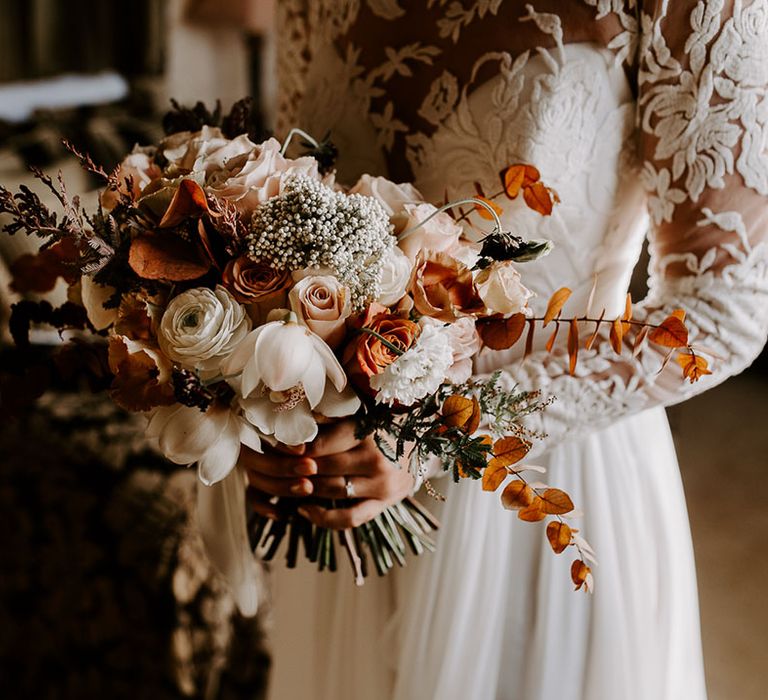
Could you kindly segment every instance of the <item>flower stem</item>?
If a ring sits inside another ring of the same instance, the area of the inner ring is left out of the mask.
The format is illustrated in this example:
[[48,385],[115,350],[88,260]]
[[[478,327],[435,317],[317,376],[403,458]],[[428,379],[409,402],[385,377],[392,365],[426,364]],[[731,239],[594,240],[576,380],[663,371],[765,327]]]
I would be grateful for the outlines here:
[[281,148],[280,155],[284,156],[294,136],[299,135],[311,143],[315,148],[319,148],[320,146],[319,142],[306,132],[299,128],[292,128],[288,134]]
[[398,239],[400,241],[407,237],[424,225],[434,217],[443,212],[455,206],[459,206],[465,204],[472,204],[484,207],[491,215],[494,219],[496,230],[501,231],[502,227],[500,219],[494,208],[486,202],[478,198],[470,198],[451,201],[439,208],[422,221],[399,234]]
[[380,334],[372,329],[365,327],[359,329],[360,331],[371,335],[375,337],[386,347],[399,356],[403,355],[405,351],[399,348],[390,342]]

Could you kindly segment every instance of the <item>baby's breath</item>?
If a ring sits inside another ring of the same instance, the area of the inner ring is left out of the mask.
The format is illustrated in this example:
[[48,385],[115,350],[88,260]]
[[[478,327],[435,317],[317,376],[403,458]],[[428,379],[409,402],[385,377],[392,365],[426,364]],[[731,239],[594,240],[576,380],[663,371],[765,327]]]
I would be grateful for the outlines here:
[[263,204],[254,212],[247,238],[248,256],[254,260],[268,263],[277,269],[294,271],[309,268],[329,268],[350,290],[353,307],[358,310],[377,298],[381,292],[381,277],[385,254],[395,243],[387,213],[374,198],[358,194],[348,195],[334,190],[307,176],[297,175],[286,180],[282,193]]

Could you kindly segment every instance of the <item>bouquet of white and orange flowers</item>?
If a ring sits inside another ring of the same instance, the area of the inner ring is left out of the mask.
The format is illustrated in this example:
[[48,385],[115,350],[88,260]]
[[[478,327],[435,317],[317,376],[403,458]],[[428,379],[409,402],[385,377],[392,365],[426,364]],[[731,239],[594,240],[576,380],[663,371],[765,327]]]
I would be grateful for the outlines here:
[[[382,453],[423,482],[427,463],[436,461],[455,478],[482,479],[484,489],[495,490],[509,477],[501,502],[529,522],[554,516],[546,532],[556,553],[572,545],[580,552],[571,573],[577,586],[591,587],[588,545],[561,519],[575,508],[564,491],[525,481],[520,463],[535,436],[525,431],[522,417],[545,406],[538,395],[502,386],[497,375],[481,380],[472,378],[472,361],[483,345],[509,348],[533,323],[519,265],[549,252],[548,241],[524,241],[502,230],[494,203],[479,197],[434,207],[411,186],[365,175],[350,189],[336,184],[333,171],[334,148],[303,133],[305,153],[297,158],[285,157],[290,140],[257,142],[223,125],[171,133],[155,148],[138,148],[110,175],[79,154],[86,167],[106,180],[98,211],[88,216],[61,184],[39,174],[60,200],[65,213],[59,219],[28,189],[14,195],[0,187],[0,210],[14,217],[6,231],[36,234],[45,241],[33,265],[38,278],[63,276],[70,285],[69,301],[57,310],[44,303],[22,302],[15,307],[12,331],[21,345],[31,322],[75,330],[71,341],[82,344],[84,333],[106,349],[112,398],[125,409],[147,414],[148,432],[171,462],[198,465],[201,525],[212,559],[229,574],[242,611],[253,614],[256,605],[251,546],[270,559],[286,535],[288,565],[295,564],[300,541],[307,557],[323,568],[336,568],[335,533],[312,525],[293,510],[278,523],[256,515],[246,524],[245,476],[237,466],[242,446],[260,452],[268,445],[298,446],[313,442],[320,424],[355,416],[360,436],[373,435]],[[408,548],[416,553],[435,547],[430,534],[438,525],[418,501],[409,498],[338,538],[361,581],[368,555],[379,574],[404,560]],[[530,165],[518,164],[501,173],[504,192],[547,214],[557,199]],[[480,212],[490,227],[476,243],[466,239],[460,222],[467,212]],[[568,292],[561,290],[552,299],[545,323],[557,317]]]

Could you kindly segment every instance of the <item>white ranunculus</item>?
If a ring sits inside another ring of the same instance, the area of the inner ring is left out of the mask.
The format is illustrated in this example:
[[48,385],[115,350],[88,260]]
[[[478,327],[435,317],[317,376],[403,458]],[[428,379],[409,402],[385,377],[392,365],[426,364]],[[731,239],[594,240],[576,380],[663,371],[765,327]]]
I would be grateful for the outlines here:
[[170,302],[161,319],[158,334],[158,342],[166,356],[184,367],[198,371],[203,378],[210,378],[219,374],[222,362],[247,335],[251,328],[251,322],[243,306],[239,304],[225,288],[218,285],[214,291],[204,288],[194,288],[181,293]]
[[286,445],[299,445],[312,441],[318,432],[313,410],[333,418],[354,414],[360,405],[359,400],[352,392],[345,391],[347,378],[335,355],[323,340],[293,319],[271,321],[254,330],[243,340],[224,365],[226,375],[240,375],[239,386],[242,397],[241,404],[246,418],[263,433],[269,435]]
[[296,314],[300,321],[332,348],[336,348],[345,337],[345,322],[351,313],[350,290],[334,276],[323,275],[321,276],[307,276],[297,282],[290,292],[289,299],[292,311]]
[[381,286],[381,293],[377,301],[385,306],[390,307],[398,303],[404,297],[412,273],[413,263],[398,247],[393,247],[386,254],[384,265],[382,269]]
[[535,295],[522,284],[520,275],[511,261],[493,262],[489,267],[480,271],[475,278],[475,283],[479,293],[485,305],[490,312],[507,315],[525,312],[529,299]]
[[376,392],[376,401],[391,404],[398,403],[404,406],[410,406],[418,400],[434,394],[446,380],[448,372],[453,363],[453,350],[447,330],[443,323],[425,316],[421,321],[422,330],[416,342],[403,354],[381,372],[371,377],[370,385]]
[[480,351],[481,342],[475,326],[475,320],[470,317],[462,317],[445,328],[450,341],[453,354],[453,364],[448,370],[446,378],[457,385],[467,381],[472,373],[474,356]]
[[[437,252],[451,252],[459,243],[463,230],[445,211],[429,218],[437,209],[433,205],[426,203],[420,204],[407,204],[404,208],[404,214],[396,225],[396,232],[398,236],[398,245],[410,259],[415,260],[421,250],[426,250]],[[420,226],[421,222],[427,222]]]
[[403,211],[406,204],[424,202],[423,196],[409,183],[396,184],[383,177],[375,177],[365,173],[348,193],[356,193],[373,197],[380,202],[390,217]]

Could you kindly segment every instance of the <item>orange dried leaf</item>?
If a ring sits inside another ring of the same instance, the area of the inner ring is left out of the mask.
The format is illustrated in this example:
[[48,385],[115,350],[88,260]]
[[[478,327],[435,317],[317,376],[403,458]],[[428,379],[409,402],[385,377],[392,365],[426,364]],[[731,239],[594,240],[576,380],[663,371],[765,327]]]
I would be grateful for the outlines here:
[[626,297],[625,308],[625,312],[623,318],[624,321],[628,321],[632,319],[633,310],[632,305],[632,300],[631,293],[628,292]]
[[573,502],[567,493],[559,489],[553,488],[547,488],[540,497],[542,502],[541,507],[544,512],[551,515],[562,515],[571,512],[574,508]]
[[509,474],[509,473],[502,463],[494,463],[493,459],[484,470],[482,478],[482,488],[486,491],[495,491],[503,482]]
[[603,309],[600,316],[595,325],[595,329],[588,339],[585,345],[585,350],[590,350],[594,344],[599,334],[602,322],[605,316],[606,311]]
[[517,463],[531,450],[531,443],[516,436],[509,436],[496,441],[493,448],[493,457],[489,464],[501,464],[506,467]]
[[449,427],[463,428],[471,419],[473,412],[473,400],[460,395],[452,395],[447,398],[443,404],[442,409],[442,413],[443,423]]
[[675,353],[675,348],[671,348],[667,353],[658,372],[659,374],[664,371],[670,361]]
[[502,178],[504,190],[507,196],[512,199],[517,197],[524,183],[526,166],[522,164],[518,164],[508,167],[503,173]]
[[690,383],[694,383],[700,379],[703,375],[711,375],[712,373],[708,368],[708,361],[703,357],[690,353],[682,353],[677,356],[677,363],[682,367],[684,377],[690,381]]
[[121,407],[131,412],[146,411],[157,406],[174,404],[175,400],[173,389],[169,383],[159,383],[160,370],[154,358],[143,348],[131,353],[124,338],[114,335],[109,342],[109,366],[115,376],[110,389],[111,398]]
[[525,349],[523,359],[527,358],[530,354],[532,350],[534,338],[535,330],[535,322],[531,319],[529,322],[529,329],[528,334],[526,340]]
[[545,327],[562,311],[563,307],[572,293],[570,289],[566,287],[563,287],[555,292],[550,299],[544,317],[543,324]]
[[[495,211],[498,216],[501,216],[503,212],[502,208],[484,196],[476,195],[475,198],[481,200],[491,207]],[[479,204],[475,204],[475,209],[481,218],[491,221],[493,218],[492,214],[484,207]]]
[[505,488],[501,496],[501,501],[504,508],[511,510],[517,510],[530,506],[537,498],[535,493],[531,487],[524,482],[519,480],[512,480]]
[[627,293],[624,316],[623,314],[622,319],[623,335],[626,336],[629,332],[631,328],[631,324],[629,322],[632,318],[633,313],[631,293]]
[[143,279],[162,280],[176,282],[194,280],[206,274],[210,268],[210,264],[202,259],[195,246],[176,236],[168,234],[162,235],[146,233],[138,236],[131,242],[128,259],[129,264],[136,274]]
[[[651,342],[670,348],[676,348],[688,346],[688,331],[681,317],[676,311],[650,332],[648,337]],[[685,312],[681,312],[683,316]]]
[[500,318],[483,320],[477,323],[477,330],[485,346],[495,350],[503,350],[512,347],[521,337],[525,326],[526,318],[524,314],[518,313],[507,319]]
[[582,560],[575,560],[571,567],[571,575],[572,581],[576,587],[576,590],[580,590],[585,584],[591,571],[590,567]]
[[569,364],[569,371],[571,376],[574,376],[578,360],[579,344],[579,332],[578,321],[572,318],[569,329],[568,342]]
[[158,228],[166,228],[176,226],[191,217],[198,217],[209,211],[206,195],[201,186],[191,179],[185,179],[181,182],[159,224]]
[[566,523],[558,521],[553,521],[548,524],[546,531],[547,538],[553,550],[557,554],[562,553],[570,545],[572,536],[572,530]]
[[546,348],[547,352],[552,352],[552,350],[556,341],[557,336],[559,332],[560,325],[559,322],[556,322],[556,326],[547,343]]
[[551,191],[541,182],[536,182],[528,187],[524,187],[523,192],[524,199],[528,207],[538,212],[544,216],[548,216],[552,213],[553,205],[553,199]]
[[672,312],[671,316],[673,316],[677,318],[682,322],[684,322],[686,317],[686,313],[684,309],[677,309]]
[[624,332],[623,325],[620,319],[616,319],[611,323],[610,338],[610,342],[613,349],[616,354],[621,354],[623,337]]
[[482,414],[479,402],[475,397],[472,397],[473,411],[471,417],[464,426],[464,431],[469,435],[473,434],[479,427]]
[[633,351],[633,356],[637,357],[640,352],[642,348],[643,343],[648,334],[650,330],[650,326],[643,326],[637,335],[634,342]]
[[541,507],[541,500],[537,495],[529,506],[518,511],[518,518],[523,521],[530,522],[538,522],[546,518],[546,513]]

